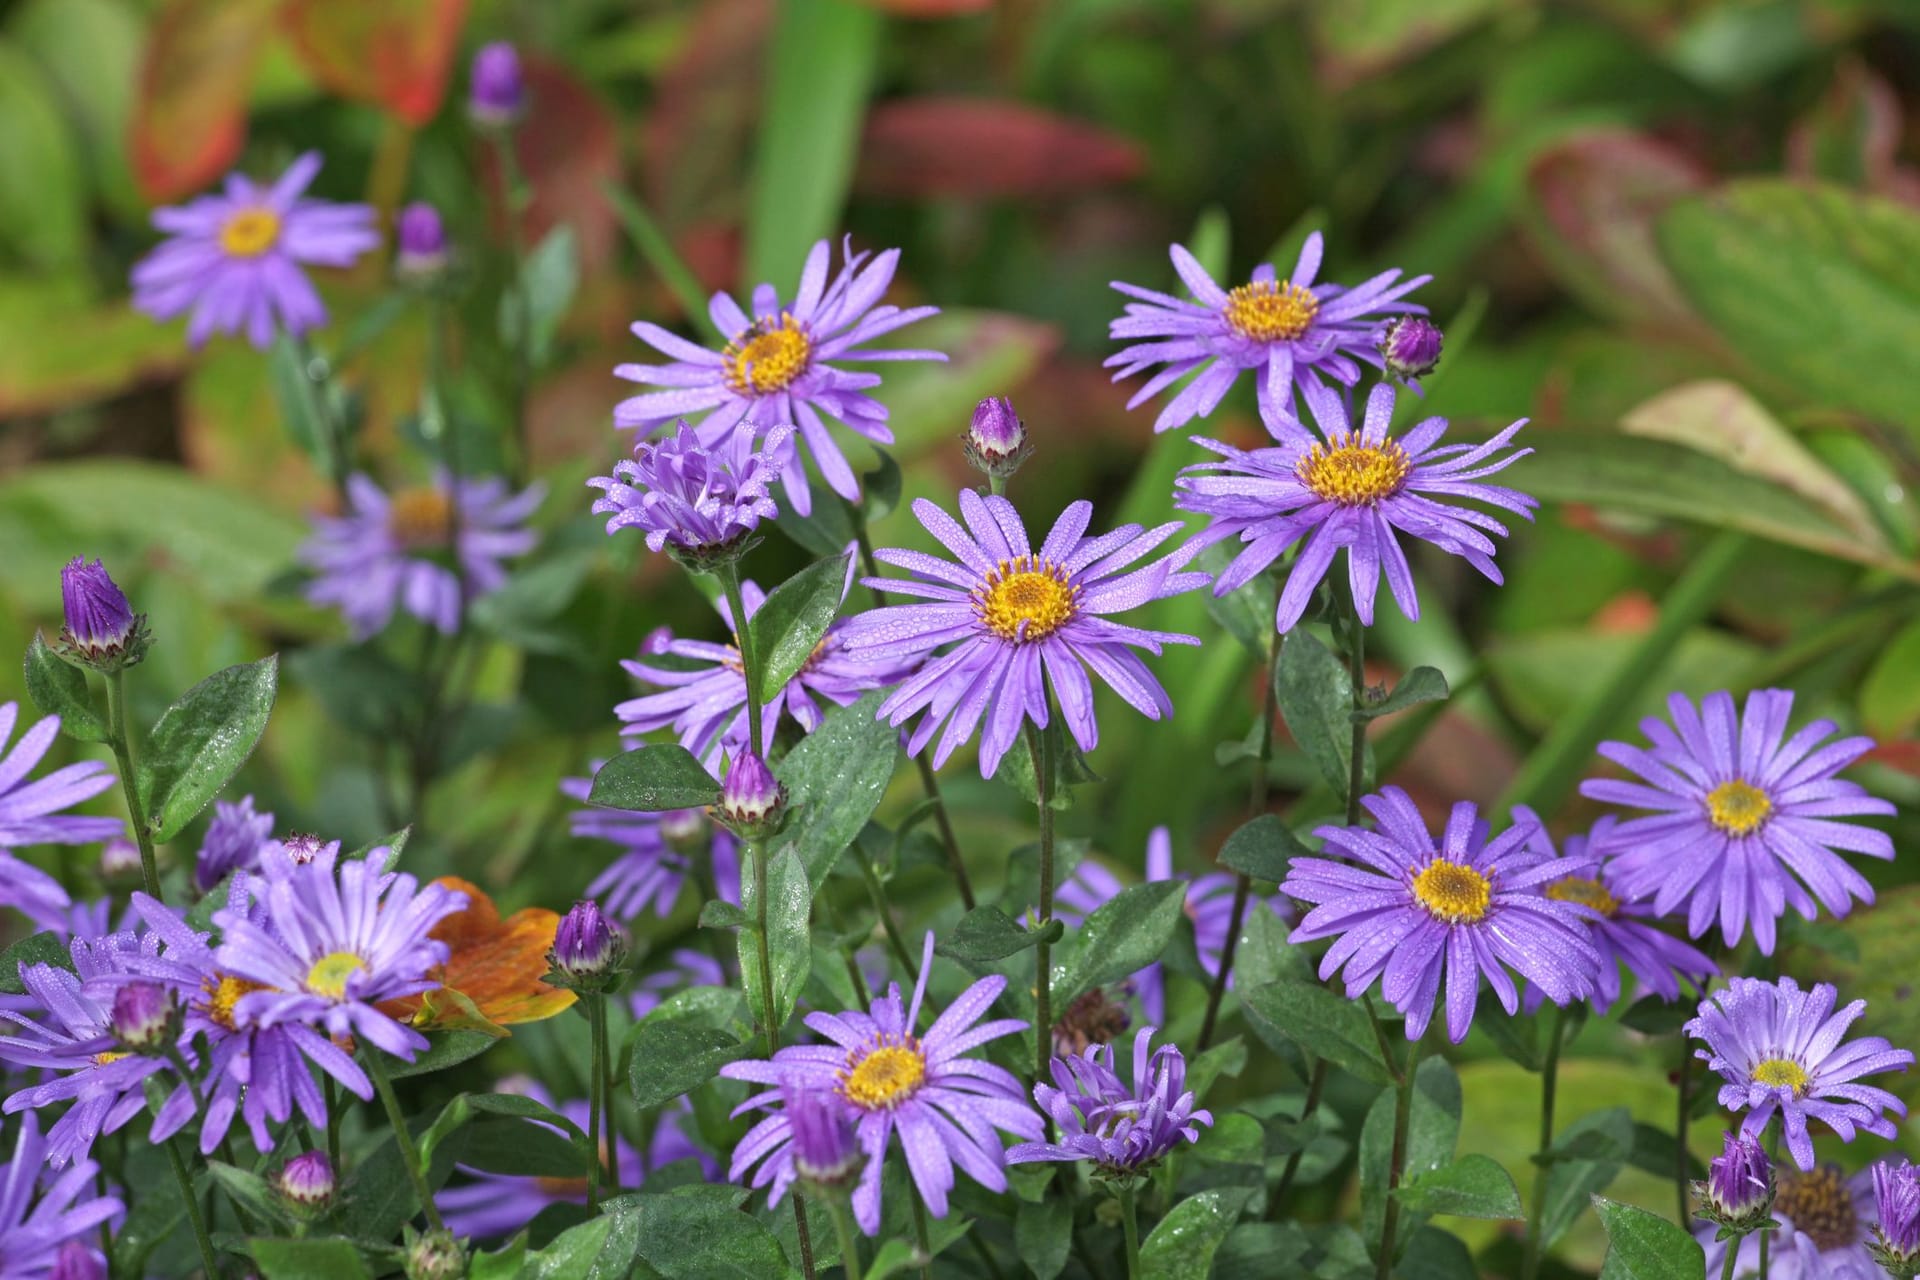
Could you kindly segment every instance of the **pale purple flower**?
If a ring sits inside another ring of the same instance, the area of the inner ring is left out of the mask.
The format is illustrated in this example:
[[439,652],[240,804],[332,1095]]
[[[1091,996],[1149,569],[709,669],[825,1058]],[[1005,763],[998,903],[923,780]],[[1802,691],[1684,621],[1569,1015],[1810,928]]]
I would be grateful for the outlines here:
[[1144,1171],[1182,1143],[1198,1141],[1200,1125],[1212,1126],[1211,1113],[1195,1107],[1195,1095],[1185,1087],[1186,1062],[1178,1047],[1170,1043],[1150,1052],[1154,1027],[1144,1027],[1134,1038],[1132,1087],[1117,1075],[1117,1058],[1112,1044],[1092,1045],[1081,1055],[1053,1058],[1050,1067],[1055,1085],[1035,1084],[1034,1101],[1052,1120],[1059,1140],[1016,1144],[1006,1152],[1009,1163],[1090,1161],[1108,1173],[1130,1175]]
[[[937,313],[937,308],[877,305],[897,271],[900,250],[888,249],[867,265],[868,253],[854,254],[848,239],[840,272],[829,281],[830,242],[818,241],[808,255],[795,298],[784,307],[772,284],[760,284],[751,296],[751,314],[722,292],[711,296],[709,311],[715,327],[729,338],[724,351],[709,350],[643,320],[632,325],[633,334],[671,359],[664,365],[627,364],[615,368],[617,377],[661,389],[624,400],[615,410],[616,426],[648,431],[679,418],[696,417],[700,441],[712,448],[727,440],[743,422],[750,428],[793,425],[829,487],[851,502],[859,497],[859,481],[826,426],[830,420],[879,445],[894,442],[886,407],[866,393],[880,384],[879,374],[840,369],[835,361],[946,360],[936,351],[869,348],[871,340]],[[783,458],[783,478],[789,504],[800,516],[811,512],[811,497],[802,460],[797,451]]]
[[195,887],[202,894],[209,892],[235,870],[258,870],[261,850],[272,838],[274,814],[256,813],[249,793],[238,802],[215,801],[215,817],[209,824],[196,857],[194,876]]
[[510,42],[498,41],[483,45],[474,55],[470,69],[468,109],[473,120],[486,127],[501,128],[515,123],[526,110],[526,88],[518,51]]
[[[688,879],[695,874],[694,858],[709,857],[717,894],[722,901],[739,904],[740,870],[737,840],[729,833],[711,823],[701,810],[649,812],[610,809],[584,804],[593,782],[590,778],[563,778],[560,790],[584,805],[569,815],[570,832],[577,838],[604,840],[623,850],[588,886],[587,894],[601,901],[608,913],[625,923],[649,909],[662,918],[672,911]],[[605,761],[592,761],[595,773]]]
[[1904,1158],[1882,1160],[1871,1167],[1877,1222],[1871,1249],[1891,1274],[1912,1276],[1920,1265],[1920,1215],[1920,1170]]
[[336,1173],[325,1151],[314,1150],[292,1157],[270,1181],[277,1194],[298,1208],[309,1211],[322,1210],[332,1202],[337,1190]]
[[980,772],[989,778],[1026,723],[1047,726],[1049,686],[1081,751],[1094,750],[1099,737],[1089,668],[1135,709],[1155,721],[1173,713],[1171,700],[1134,649],[1158,655],[1166,643],[1199,644],[1194,637],[1127,626],[1108,616],[1202,586],[1209,575],[1181,570],[1191,553],[1180,552],[1127,571],[1180,528],[1178,521],[1147,530],[1128,524],[1096,538],[1085,538],[1093,504],[1077,500],[1063,511],[1037,553],[1031,548],[1020,515],[1007,499],[961,490],[958,501],[966,529],[930,500],[915,500],[913,513],[959,562],[905,549],[880,549],[877,559],[912,571],[912,579],[866,578],[868,585],[924,600],[872,609],[848,621],[840,637],[849,652],[925,664],[883,701],[878,714],[896,726],[922,714],[906,748],[917,755],[944,723],[947,727],[932,757],[938,767],[984,723],[980,751]]
[[1506,525],[1459,500],[1474,500],[1532,519],[1534,498],[1484,480],[1532,451],[1506,447],[1527,420],[1520,419],[1481,445],[1437,445],[1448,425],[1441,417],[1427,418],[1396,438],[1387,434],[1395,403],[1395,390],[1384,382],[1371,389],[1360,430],[1351,430],[1348,408],[1336,393],[1315,391],[1305,396],[1325,438],[1293,420],[1273,428],[1279,444],[1248,452],[1211,439],[1194,440],[1221,458],[1184,469],[1176,484],[1175,507],[1211,517],[1211,525],[1191,544],[1194,550],[1233,538],[1243,545],[1213,585],[1218,596],[1245,585],[1304,539],[1276,608],[1276,628],[1285,633],[1297,624],[1337,553],[1345,549],[1351,593],[1362,623],[1370,625],[1383,572],[1395,603],[1410,620],[1419,618],[1419,600],[1400,534],[1409,535],[1460,557],[1493,582],[1502,582],[1491,535],[1505,537]]
[[1448,1038],[1459,1044],[1470,1027],[1483,974],[1510,1016],[1520,1002],[1509,966],[1561,1006],[1590,994],[1600,958],[1589,938],[1593,913],[1582,905],[1545,898],[1539,888],[1580,869],[1572,860],[1543,858],[1526,849],[1535,827],[1523,822],[1489,842],[1489,828],[1470,801],[1456,804],[1438,842],[1430,835],[1410,797],[1397,787],[1361,799],[1378,829],[1323,827],[1316,831],[1330,857],[1294,857],[1282,893],[1315,905],[1289,937],[1296,944],[1334,936],[1318,970],[1324,982],[1344,967],[1347,995],[1356,999],[1378,979],[1383,997],[1405,1014],[1408,1039],[1423,1036],[1443,986]]
[[1116,382],[1153,367],[1162,366],[1129,400],[1130,409],[1190,374],[1197,374],[1162,410],[1155,422],[1156,432],[1177,428],[1213,412],[1244,371],[1253,370],[1261,414],[1271,430],[1295,418],[1293,399],[1296,386],[1304,393],[1327,389],[1325,379],[1346,387],[1358,382],[1362,364],[1384,367],[1375,342],[1383,320],[1395,314],[1425,313],[1424,307],[1401,300],[1432,277],[1402,279],[1399,269],[1388,270],[1354,287],[1316,283],[1324,247],[1317,230],[1306,239],[1291,275],[1282,281],[1271,263],[1257,268],[1248,284],[1223,290],[1184,246],[1173,245],[1170,253],[1175,269],[1193,296],[1192,301],[1117,281],[1111,287],[1134,299],[1109,329],[1113,340],[1135,342],[1105,361]]
[[446,267],[449,259],[448,242],[444,223],[437,209],[429,203],[416,201],[401,208],[396,221],[396,241],[395,272],[404,280],[420,281],[436,276]]
[[44,758],[59,732],[59,716],[47,716],[34,724],[7,750],[18,716],[18,703],[0,703],[0,849],[47,843],[71,845],[98,842],[124,834],[124,824],[116,818],[62,814],[66,810],[114,786],[115,778],[103,762],[87,761],[64,766],[35,781],[27,782],[27,775]]
[[[1835,1165],[1824,1164],[1807,1172],[1779,1171],[1772,1216],[1779,1226],[1769,1231],[1769,1280],[1887,1280],[1871,1253],[1869,1244],[1877,1218],[1872,1192],[1872,1170],[1862,1170],[1850,1177]],[[1734,1280],[1758,1280],[1760,1269],[1760,1233],[1747,1234],[1736,1241],[1717,1241],[1718,1228],[1708,1223],[1695,1228],[1694,1235],[1705,1251],[1706,1276],[1720,1277],[1728,1248],[1737,1248]]]
[[934,1218],[947,1216],[955,1165],[991,1192],[1007,1191],[999,1129],[1034,1140],[1044,1133],[1043,1121],[1027,1104],[1019,1081],[1003,1068],[965,1054],[983,1044],[1027,1027],[1020,1019],[999,1019],[975,1026],[1006,987],[1006,978],[995,974],[975,982],[921,1035],[915,1031],[933,959],[933,936],[929,932],[911,1004],[903,1004],[897,983],[866,1012],[810,1013],[805,1024],[833,1043],[784,1047],[770,1060],[735,1061],[721,1068],[721,1076],[772,1086],[737,1107],[736,1112],[769,1111],[735,1147],[728,1177],[739,1181],[752,1169],[751,1186],[769,1188],[769,1204],[776,1204],[796,1178],[793,1124],[779,1104],[788,1091],[807,1090],[834,1094],[854,1115],[866,1165],[852,1200],[856,1221],[869,1237],[880,1229],[881,1176],[888,1147],[896,1130],[916,1190]]
[[197,348],[215,332],[244,333],[254,348],[266,349],[278,330],[296,337],[327,322],[327,311],[302,268],[314,266],[344,268],[380,243],[375,211],[365,204],[341,204],[303,195],[323,164],[319,152],[306,152],[270,185],[258,184],[238,172],[228,176],[223,194],[201,196],[183,205],[154,210],[153,226],[171,236],[132,269],[133,306],[157,319],[166,320],[192,310],[187,339]]
[[1761,953],[1774,952],[1777,922],[1789,906],[1811,920],[1816,900],[1836,917],[1848,914],[1854,898],[1873,903],[1873,887],[1837,851],[1891,860],[1895,850],[1888,834],[1841,818],[1894,814],[1894,806],[1835,776],[1873,748],[1872,739],[1860,736],[1824,741],[1837,731],[1831,720],[1815,720],[1786,738],[1793,691],[1768,689],[1751,692],[1741,715],[1728,692],[1708,694],[1698,709],[1680,692],[1667,699],[1672,725],[1650,716],[1640,726],[1651,747],[1605,741],[1599,753],[1633,773],[1637,780],[1589,779],[1580,788],[1585,797],[1656,812],[1624,821],[1610,834],[1604,852],[1619,851],[1611,864],[1627,895],[1652,898],[1656,913],[1666,915],[1687,907],[1688,933],[1698,938],[1718,919],[1728,948],[1738,944],[1750,924]]
[[449,635],[458,629],[463,606],[501,586],[507,578],[502,562],[530,551],[538,539],[525,523],[539,506],[545,490],[538,483],[512,495],[502,479],[456,479],[439,470],[431,484],[387,493],[365,474],[348,477],[348,512],[341,516],[316,518],[313,535],[300,550],[300,559],[317,575],[305,593],[312,603],[339,607],[357,639],[366,639],[385,628],[399,609]]
[[28,1114],[18,1129],[11,1160],[0,1166],[0,1241],[5,1241],[5,1256],[0,1258],[0,1275],[12,1280],[52,1275],[74,1247],[90,1253],[103,1225],[126,1212],[120,1199],[97,1193],[98,1166],[82,1158],[53,1178],[43,1176],[46,1170],[68,1162],[53,1155],[48,1141],[41,1136],[37,1116]]
[[97,558],[90,564],[78,556],[62,569],[63,626],[59,638],[64,652],[89,666],[109,673],[139,663],[149,642],[144,615],[135,615],[126,596]]
[[629,459],[615,463],[612,475],[592,477],[586,485],[603,491],[590,510],[610,516],[605,528],[609,536],[628,526],[643,531],[649,549],[657,553],[670,546],[704,564],[708,558],[733,559],[762,520],[773,520],[779,511],[769,492],[774,479],[793,456],[791,428],[776,426],[760,439],[753,424],[745,424],[718,440],[698,434],[682,420],[675,432],[660,440],[638,440]]
[[1816,1119],[1850,1143],[1858,1130],[1892,1139],[1898,1130],[1884,1112],[1905,1116],[1906,1106],[1888,1090],[1860,1083],[1860,1077],[1911,1067],[1915,1055],[1875,1035],[1842,1042],[1847,1029],[1867,1008],[1864,1000],[1856,1000],[1836,1012],[1837,990],[1824,982],[1805,991],[1789,976],[1772,983],[1738,976],[1700,1005],[1697,1017],[1686,1024],[1686,1034],[1705,1043],[1695,1054],[1726,1080],[1719,1092],[1720,1105],[1732,1111],[1746,1110],[1741,1133],[1758,1138],[1777,1113],[1782,1121],[1788,1148],[1800,1170],[1812,1170],[1815,1158],[1807,1121]]
[[1439,364],[1443,343],[1443,333],[1423,315],[1401,315],[1389,322],[1380,336],[1376,345],[1388,375],[1401,381],[1418,393],[1420,389],[1417,380],[1432,372]]
[[1701,1202],[1698,1215],[1720,1225],[1748,1231],[1764,1224],[1775,1190],[1771,1160],[1759,1140],[1729,1132],[1723,1134],[1723,1153],[1710,1161],[1706,1182],[1692,1184]]

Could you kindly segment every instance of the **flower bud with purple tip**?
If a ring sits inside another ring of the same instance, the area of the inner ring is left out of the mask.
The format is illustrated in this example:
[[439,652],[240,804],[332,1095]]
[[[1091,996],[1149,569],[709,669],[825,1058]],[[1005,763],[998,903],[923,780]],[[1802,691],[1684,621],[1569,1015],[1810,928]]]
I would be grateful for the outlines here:
[[115,991],[111,1004],[110,1025],[115,1040],[127,1052],[155,1056],[164,1055],[178,1040],[181,1028],[181,1011],[171,989],[154,983],[135,981],[120,987]]
[[271,1180],[272,1187],[288,1205],[303,1215],[320,1215],[331,1205],[337,1190],[335,1172],[326,1152],[315,1150],[291,1158]]
[[760,757],[747,752],[735,759],[727,770],[719,800],[709,811],[715,820],[745,840],[764,840],[778,833],[785,824],[788,810],[788,791]]
[[103,886],[109,889],[122,889],[143,883],[143,868],[137,844],[123,837],[113,837],[103,844],[98,865],[98,876]]
[[129,601],[98,559],[89,563],[78,556],[63,568],[61,576],[64,623],[60,636],[61,653],[70,660],[108,674],[139,663],[150,644],[144,615],[134,614]]
[[598,904],[590,900],[580,900],[563,916],[556,929],[555,940],[547,955],[551,971],[545,981],[583,993],[603,992],[614,984],[624,970],[628,947],[624,934],[608,921]]
[[797,1177],[811,1186],[816,1194],[846,1191],[857,1181],[865,1159],[856,1139],[855,1116],[841,1100],[829,1091],[796,1087],[782,1087],[783,1111],[791,1126],[793,1165]]
[[469,116],[475,123],[485,128],[502,129],[511,127],[524,115],[526,104],[526,88],[518,52],[511,43],[495,42],[484,46],[476,52],[471,64],[469,94]]
[[108,1271],[103,1258],[97,1250],[81,1239],[68,1239],[54,1256],[51,1269],[45,1272],[46,1280],[107,1280]]
[[1441,330],[1423,315],[1403,315],[1396,318],[1387,325],[1377,345],[1389,376],[1404,382],[1410,382],[1431,373],[1438,365],[1441,355],[1443,336]]
[[1727,1132],[1723,1138],[1723,1154],[1710,1161],[1707,1181],[1692,1184],[1699,1203],[1696,1215],[1721,1226],[1736,1235],[1744,1235],[1768,1225],[1775,1192],[1775,1182],[1771,1162],[1758,1140]]
[[443,220],[436,207],[425,202],[413,202],[404,207],[398,215],[396,227],[397,248],[394,265],[396,277],[410,283],[427,283],[441,276],[449,261],[448,241]]
[[468,1261],[465,1246],[443,1227],[418,1234],[408,1226],[403,1235],[404,1259],[404,1274],[408,1280],[459,1280],[467,1274]]
[[968,432],[962,438],[965,455],[972,466],[994,479],[1003,480],[1015,473],[1032,451],[1024,425],[1009,399],[1005,397],[990,397],[980,401],[974,411]]
[[1872,1167],[1878,1221],[1868,1248],[1882,1268],[1896,1280],[1911,1280],[1920,1273],[1920,1168],[1901,1160],[1886,1160]]

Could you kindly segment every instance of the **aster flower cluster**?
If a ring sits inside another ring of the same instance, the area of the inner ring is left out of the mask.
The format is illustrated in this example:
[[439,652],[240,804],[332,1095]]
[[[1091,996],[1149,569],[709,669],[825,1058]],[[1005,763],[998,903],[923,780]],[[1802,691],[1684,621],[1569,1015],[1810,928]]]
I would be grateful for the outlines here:
[[1155,1029],[1147,1026],[1138,1033],[1133,1044],[1133,1075],[1130,1087],[1116,1072],[1113,1045],[1093,1045],[1082,1054],[1052,1061],[1054,1085],[1036,1084],[1033,1098],[1061,1136],[1058,1141],[1018,1143],[1007,1152],[1010,1163],[1090,1161],[1105,1176],[1117,1178],[1139,1176],[1183,1142],[1197,1142],[1201,1126],[1212,1126],[1212,1114],[1195,1106],[1195,1095],[1185,1089],[1186,1064],[1179,1048],[1169,1044],[1149,1052]]

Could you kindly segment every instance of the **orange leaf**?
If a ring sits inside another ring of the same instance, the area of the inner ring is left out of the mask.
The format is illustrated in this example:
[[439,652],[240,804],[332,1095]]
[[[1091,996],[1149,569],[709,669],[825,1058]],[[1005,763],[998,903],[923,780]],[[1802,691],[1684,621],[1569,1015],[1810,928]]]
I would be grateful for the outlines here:
[[231,166],[243,145],[251,77],[275,17],[275,0],[169,0],[155,20],[143,54],[136,99],[129,121],[129,151],[134,176],[143,195],[156,203],[174,199],[204,187]]
[[466,8],[466,0],[288,0],[282,19],[305,64],[323,84],[346,97],[377,103],[416,128],[434,118],[444,100]]
[[1144,170],[1143,154],[1131,141],[1090,124],[1014,102],[951,97],[920,97],[880,103],[869,113],[856,182],[860,190],[869,194],[903,199],[1058,195],[1131,180]]
[[418,1026],[474,1026],[475,1017],[500,1027],[548,1019],[574,1004],[576,993],[547,985],[540,979],[550,969],[547,959],[560,917],[545,908],[526,908],[503,921],[490,897],[476,885],[457,877],[443,877],[435,882],[469,896],[466,909],[442,921],[431,936],[448,944],[451,958],[439,975],[446,989],[465,999],[449,999],[446,994],[427,993],[390,1002],[380,1007],[391,1015]]

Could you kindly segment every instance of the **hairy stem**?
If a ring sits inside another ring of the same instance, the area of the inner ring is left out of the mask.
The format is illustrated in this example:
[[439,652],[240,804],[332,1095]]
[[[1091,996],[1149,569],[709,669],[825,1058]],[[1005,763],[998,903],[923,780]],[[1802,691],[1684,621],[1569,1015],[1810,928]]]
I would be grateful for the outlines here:
[[605,1015],[603,994],[595,993],[586,998],[586,1010],[590,1026],[590,1069],[588,1105],[588,1135],[590,1158],[587,1181],[587,1207],[590,1214],[597,1209],[600,1193],[602,1136],[601,1122],[605,1073],[605,1067],[602,1031]]
[[1395,1084],[1396,1096],[1394,1124],[1387,1185],[1384,1196],[1381,1234],[1376,1262],[1376,1280],[1391,1280],[1398,1228],[1399,1202],[1394,1194],[1400,1185],[1405,1165],[1412,1097],[1414,1089],[1420,1042],[1409,1041],[1405,1063]]
[[203,1263],[206,1277],[211,1280],[219,1275],[217,1259],[201,1207],[194,1195],[192,1180],[187,1165],[180,1152],[178,1138],[160,1144],[167,1152]]
[[145,892],[159,902],[162,897],[154,844],[138,791],[127,713],[124,670],[117,670],[106,676],[110,747],[115,757],[123,793],[141,859]]
[[1052,1015],[1050,986],[1051,946],[1044,935],[1053,918],[1054,878],[1054,827],[1051,791],[1052,763],[1049,736],[1027,722],[1026,734],[1035,772],[1039,834],[1039,889],[1038,916],[1035,928],[1042,936],[1035,948],[1035,1080],[1046,1080],[1051,1056]]
[[829,1197],[824,1200],[834,1226],[842,1262],[842,1267],[846,1280],[857,1280],[862,1275],[857,1237],[853,1230],[846,1206]]
[[401,1110],[384,1063],[382,1051],[369,1045],[365,1058],[368,1073],[383,1104],[405,1169],[429,1224],[434,1230],[444,1230],[444,1223],[433,1198],[419,1148]]
[[1140,1273],[1140,1247],[1137,1217],[1137,1191],[1131,1184],[1117,1192],[1121,1209],[1125,1243],[1127,1280],[1138,1280]]
[[1523,1257],[1522,1280],[1533,1280],[1537,1276],[1544,1252],[1541,1231],[1546,1199],[1549,1166],[1545,1158],[1552,1152],[1558,1069],[1564,1038],[1565,1020],[1563,1010],[1555,1004],[1550,1015],[1551,1027],[1542,1075],[1538,1153],[1541,1157],[1537,1163],[1527,1223],[1525,1251]]
[[742,662],[750,748],[753,755],[764,761],[763,725],[757,682],[759,667],[758,657],[751,637],[737,562],[728,562],[720,567],[716,572],[725,593]]

